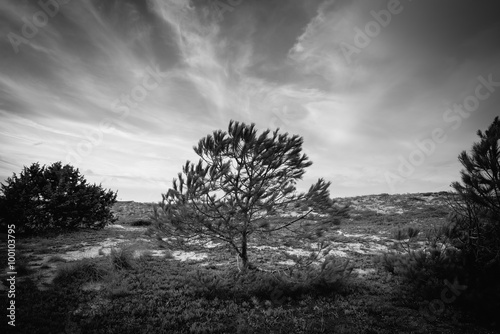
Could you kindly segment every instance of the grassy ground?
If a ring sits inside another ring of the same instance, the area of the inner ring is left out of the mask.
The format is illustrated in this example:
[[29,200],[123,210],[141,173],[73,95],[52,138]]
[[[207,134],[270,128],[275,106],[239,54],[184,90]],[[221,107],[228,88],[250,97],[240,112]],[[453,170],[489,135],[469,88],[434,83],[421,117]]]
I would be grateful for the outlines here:
[[[445,223],[447,214],[444,197],[438,194],[415,194],[394,196],[381,195],[344,199],[352,204],[352,218],[330,233],[334,238],[334,253],[339,268],[337,280],[303,285],[297,275],[293,281],[284,274],[289,258],[283,253],[308,250],[301,242],[282,235],[270,240],[251,240],[250,258],[259,268],[281,270],[273,272],[260,271],[245,275],[236,270],[236,258],[224,245],[197,241],[177,244],[175,248],[149,232],[147,225],[151,205],[131,202],[117,203],[114,208],[118,218],[117,226],[98,231],[83,231],[57,236],[17,240],[18,261],[23,263],[26,274],[18,279],[16,293],[17,329],[25,333],[495,333],[462,312],[451,302],[438,312],[430,312],[429,302],[406,287],[401,279],[384,270],[380,255],[395,248],[397,231],[409,227],[427,229]],[[422,233],[419,237],[423,248],[425,239]]]

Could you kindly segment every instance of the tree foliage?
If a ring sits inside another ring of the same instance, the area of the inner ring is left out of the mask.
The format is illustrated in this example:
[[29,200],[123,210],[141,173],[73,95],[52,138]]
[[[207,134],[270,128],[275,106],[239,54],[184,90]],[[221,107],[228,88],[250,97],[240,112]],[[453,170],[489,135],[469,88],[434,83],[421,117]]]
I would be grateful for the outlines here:
[[[173,187],[166,193],[155,212],[155,218],[161,228],[171,234],[187,236],[205,236],[218,239],[227,243],[238,255],[244,268],[249,267],[248,254],[248,243],[250,236],[256,233],[266,234],[286,229],[303,238],[318,239],[324,230],[339,222],[339,218],[346,215],[347,208],[339,208],[329,196],[330,183],[320,179],[305,193],[296,193],[296,182],[302,178],[306,168],[312,164],[302,152],[303,139],[296,135],[280,134],[278,129],[272,132],[267,130],[258,135],[254,125],[230,121],[227,132],[219,130],[201,139],[194,150],[201,158],[197,164],[187,161],[177,179],[173,179]],[[296,207],[305,208],[304,212],[298,216],[284,217],[270,221],[268,213],[292,211]],[[323,214],[323,219],[313,223],[296,224],[314,212]]]
[[465,282],[467,286],[467,290],[464,295],[466,305],[477,315],[478,319],[492,323],[497,322],[500,303],[500,238],[500,122],[497,116],[485,132],[477,131],[480,141],[473,144],[471,153],[463,152],[459,155],[459,160],[464,167],[461,173],[461,182],[454,182],[452,186],[456,192],[455,200],[451,201],[453,210],[452,219],[455,237],[453,238],[454,244],[460,252],[460,260],[464,265]]
[[34,163],[29,167],[25,167],[18,177],[14,172],[13,177],[7,178],[6,182],[1,184],[0,207],[0,220],[2,225],[15,224],[17,233],[32,234],[52,230],[71,229],[80,227],[97,228],[102,228],[107,224],[115,221],[111,209],[112,205],[116,202],[116,193],[110,190],[102,189],[100,185],[88,184],[84,177],[80,174],[78,170],[69,165],[63,166],[61,162],[57,162],[49,166],[42,166],[38,163]]
[[461,235],[462,246],[471,261],[481,268],[500,265],[500,139],[500,122],[497,116],[488,129],[483,133],[480,129],[477,133],[481,141],[473,144],[470,154],[464,151],[459,156],[459,160],[464,167],[461,173],[461,183],[455,181],[452,185],[459,197],[459,201],[455,202],[453,219]]

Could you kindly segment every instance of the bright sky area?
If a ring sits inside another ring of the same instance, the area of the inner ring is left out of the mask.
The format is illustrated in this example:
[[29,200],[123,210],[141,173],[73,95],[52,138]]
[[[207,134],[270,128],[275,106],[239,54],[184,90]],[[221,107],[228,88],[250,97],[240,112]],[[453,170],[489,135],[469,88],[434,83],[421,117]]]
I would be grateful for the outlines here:
[[500,21],[498,1],[446,0],[357,1],[287,0],[215,0],[195,1],[173,0],[129,1],[46,0],[36,1],[0,0],[0,179],[4,180],[35,162],[46,164],[61,161],[77,167],[87,180],[118,192],[118,199],[145,202],[159,202],[186,160],[199,160],[192,148],[203,137],[218,129],[226,130],[230,119],[255,124],[258,130],[277,129],[304,137],[303,149],[313,163],[297,187],[303,192],[320,177],[332,182],[331,197],[339,197],[386,193],[406,193],[450,190],[450,183],[460,179],[457,155],[478,140],[477,129],[485,130],[500,113]]

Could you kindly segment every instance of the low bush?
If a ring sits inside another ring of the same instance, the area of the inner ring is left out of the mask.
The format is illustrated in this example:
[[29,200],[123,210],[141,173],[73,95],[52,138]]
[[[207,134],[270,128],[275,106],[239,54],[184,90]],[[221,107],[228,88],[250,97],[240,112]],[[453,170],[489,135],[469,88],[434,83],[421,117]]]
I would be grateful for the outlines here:
[[432,248],[427,250],[412,250],[408,253],[404,254],[398,254],[392,253],[384,254],[382,264],[387,271],[403,277],[408,284],[425,298],[438,298],[445,281],[453,281],[457,279],[463,283],[466,278],[463,265],[462,264],[459,251],[450,249],[445,250],[436,248]]
[[[393,238],[399,241],[395,245],[395,250],[383,254],[381,258],[382,265],[386,271],[403,277],[411,287],[421,292],[428,297],[437,297],[432,294],[442,288],[444,280],[465,279],[463,263],[460,250],[454,247],[450,238],[454,233],[447,224],[436,227],[429,227],[422,232],[418,228],[410,227],[405,230],[398,229]],[[417,243],[417,238],[426,238],[424,247]]]
[[18,177],[14,172],[12,177],[7,179],[5,184],[0,185],[0,226],[15,225],[17,234],[38,234],[44,232],[74,229],[83,227],[101,229],[107,224],[115,221],[111,208],[116,201],[116,193],[108,190],[102,189],[100,185],[88,184],[84,177],[80,174],[78,170],[69,165],[63,166],[61,162],[57,162],[49,166],[41,166],[36,162],[29,167],[25,167]]

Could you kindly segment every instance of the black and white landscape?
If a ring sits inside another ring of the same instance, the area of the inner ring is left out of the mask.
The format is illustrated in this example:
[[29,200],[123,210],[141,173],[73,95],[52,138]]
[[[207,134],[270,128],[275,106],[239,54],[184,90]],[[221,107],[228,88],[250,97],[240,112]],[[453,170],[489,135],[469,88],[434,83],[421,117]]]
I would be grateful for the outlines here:
[[1,327],[25,333],[499,333],[500,295],[500,19],[497,1],[446,0],[28,0],[0,0],[0,221],[1,253],[0,294],[5,297]]

